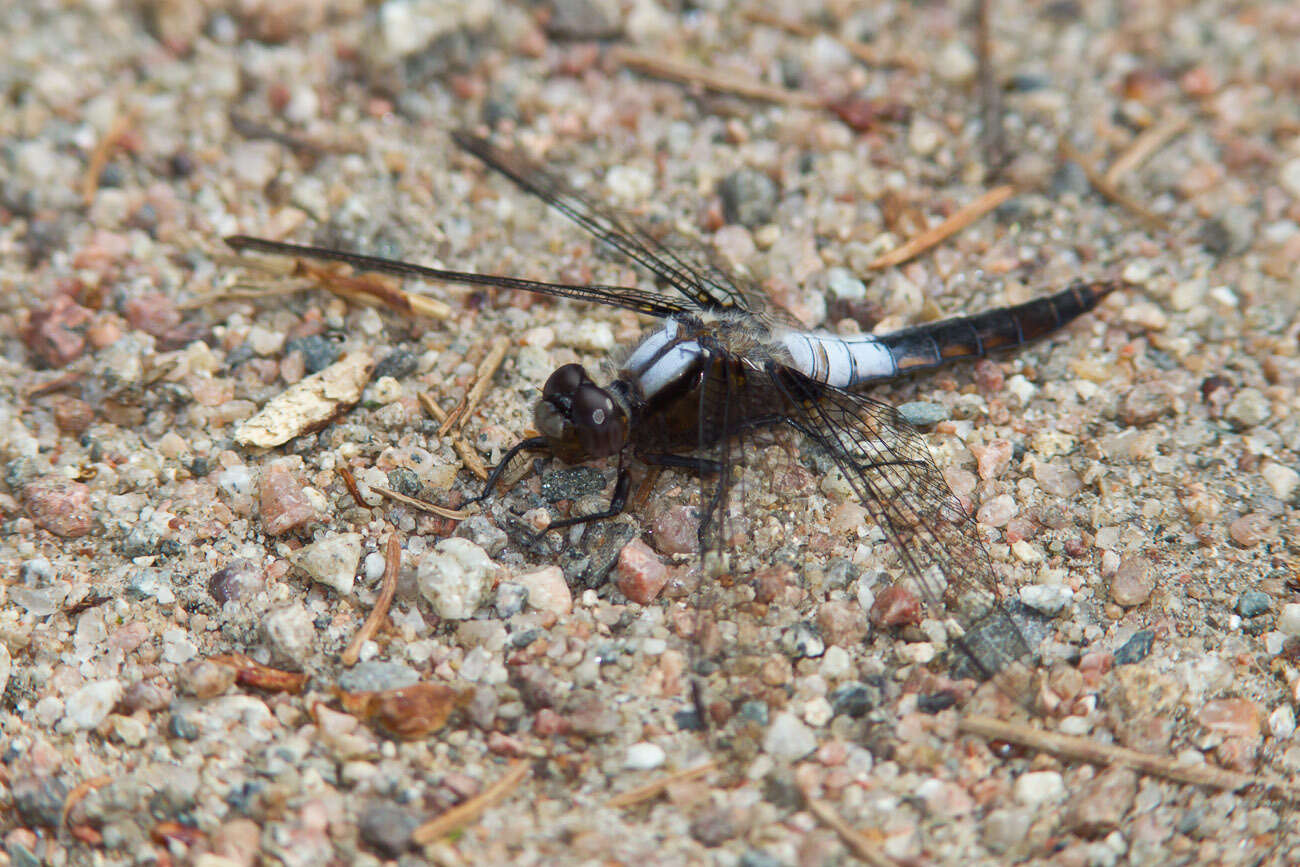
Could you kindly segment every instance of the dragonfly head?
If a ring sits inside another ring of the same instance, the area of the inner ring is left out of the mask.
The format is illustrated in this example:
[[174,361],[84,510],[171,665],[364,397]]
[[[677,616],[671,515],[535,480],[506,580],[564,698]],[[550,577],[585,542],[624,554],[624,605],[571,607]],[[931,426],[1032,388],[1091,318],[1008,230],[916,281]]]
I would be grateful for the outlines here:
[[562,459],[571,462],[614,455],[622,449],[628,437],[628,418],[624,409],[608,392],[595,384],[581,365],[575,363],[562,366],[555,370],[544,385],[543,398],[535,407],[534,419],[537,429],[549,440],[553,452]]

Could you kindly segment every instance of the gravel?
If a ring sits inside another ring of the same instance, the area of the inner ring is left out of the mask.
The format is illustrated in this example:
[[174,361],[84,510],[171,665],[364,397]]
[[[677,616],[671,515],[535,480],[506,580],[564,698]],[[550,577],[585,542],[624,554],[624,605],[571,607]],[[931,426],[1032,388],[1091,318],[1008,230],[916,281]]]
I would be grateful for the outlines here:
[[[245,232],[531,279],[656,288],[625,260],[454,149],[447,131],[497,118],[499,133],[660,234],[700,235],[805,324],[843,334],[886,331],[1029,300],[1080,279],[1129,279],[1096,310],[1037,345],[885,384],[870,393],[909,416],[992,559],[1011,612],[1041,651],[1045,679],[1030,725],[1270,781],[1295,777],[1296,581],[1300,436],[1296,277],[1300,238],[1293,12],[1285,3],[1242,9],[1219,2],[1116,16],[1089,4],[1055,3],[991,22],[1010,161],[1002,176],[985,168],[974,34],[961,4],[784,5],[811,34],[755,21],[749,4],[432,2],[177,3],[3,4],[0,48],[15,86],[0,118],[0,358],[0,671],[5,853],[13,863],[543,863],[843,863],[852,851],[807,805],[805,791],[890,858],[906,863],[1296,861],[1300,836],[1261,790],[1215,792],[959,734],[964,714],[1023,718],[996,689],[951,677],[955,638],[826,459],[791,432],[750,436],[725,569],[702,574],[695,556],[700,492],[689,472],[633,470],[629,514],[607,528],[535,532],[609,501],[614,462],[572,467],[532,452],[484,504],[471,464],[490,466],[533,429],[532,405],[551,370],[576,361],[600,380],[649,323],[633,312],[485,287],[290,272],[292,261],[231,256],[220,237]],[[613,52],[625,47],[804,92],[807,104],[749,99],[628,69]],[[1018,185],[1014,198],[908,263],[880,270],[872,261],[1004,182]],[[463,829],[421,846],[413,828],[483,794],[518,767],[526,774]],[[342,658],[377,599],[390,534],[402,548],[393,603],[350,667]],[[426,294],[450,306],[445,322],[344,298],[361,287]],[[1059,142],[1065,140],[1165,227],[1097,192]],[[623,809],[610,798],[709,760],[720,765]],[[490,347],[504,336],[510,348],[468,412],[458,411]],[[1178,130],[1143,161],[1124,156],[1163,129]],[[382,486],[450,510],[453,517],[379,495]]]

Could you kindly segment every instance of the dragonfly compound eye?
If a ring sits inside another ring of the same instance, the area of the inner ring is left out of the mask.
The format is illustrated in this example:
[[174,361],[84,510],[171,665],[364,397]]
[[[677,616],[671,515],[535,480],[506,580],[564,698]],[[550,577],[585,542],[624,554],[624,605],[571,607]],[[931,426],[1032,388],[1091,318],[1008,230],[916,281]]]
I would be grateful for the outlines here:
[[622,410],[604,390],[589,382],[578,387],[573,396],[570,418],[584,447],[594,456],[604,456],[616,453],[623,447],[627,437],[627,420]]
[[543,390],[543,396],[548,400],[558,397],[570,398],[584,383],[591,382],[584,369],[580,364],[570,363],[557,368],[546,381]]

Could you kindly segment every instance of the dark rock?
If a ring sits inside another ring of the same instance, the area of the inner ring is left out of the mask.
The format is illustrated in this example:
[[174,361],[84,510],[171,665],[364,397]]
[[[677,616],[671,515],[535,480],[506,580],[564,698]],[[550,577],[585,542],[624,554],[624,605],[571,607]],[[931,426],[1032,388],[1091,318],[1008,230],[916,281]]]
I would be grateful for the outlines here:
[[387,476],[388,486],[396,492],[412,498],[419,498],[421,494],[421,485],[418,475],[407,467],[396,467],[388,472]]
[[19,816],[26,825],[59,828],[62,821],[62,809],[69,792],[68,787],[57,778],[46,776],[26,776],[17,778],[12,781],[11,792],[13,806]]
[[1153,646],[1154,634],[1152,630],[1143,630],[1134,634],[1125,644],[1114,652],[1114,661],[1116,665],[1132,664],[1141,661],[1149,654]]
[[414,354],[401,348],[393,350],[377,363],[372,374],[373,379],[388,376],[398,379],[411,375],[416,369],[419,360]]
[[855,718],[859,718],[881,703],[884,697],[881,689],[865,683],[853,681],[842,684],[830,693],[829,699],[835,714],[842,714]]
[[738,223],[751,229],[771,222],[776,209],[778,194],[777,187],[770,177],[754,169],[744,168],[727,175],[719,184],[718,193],[721,198],[725,218],[728,223]]
[[368,805],[359,817],[358,824],[359,835],[366,844],[384,857],[397,858],[411,847],[413,833],[420,823],[418,818],[408,811],[390,803],[379,802]]
[[1253,618],[1268,612],[1271,607],[1271,597],[1262,591],[1252,590],[1241,593],[1236,604],[1236,610],[1243,618]]
[[301,351],[304,357],[305,369],[307,373],[312,374],[320,371],[334,363],[340,355],[340,346],[321,335],[310,335],[287,341],[284,347],[285,355],[295,350]]
[[584,466],[555,470],[544,474],[540,480],[540,492],[545,501],[553,503],[562,500],[571,500],[603,491],[605,487],[605,475],[593,467]]

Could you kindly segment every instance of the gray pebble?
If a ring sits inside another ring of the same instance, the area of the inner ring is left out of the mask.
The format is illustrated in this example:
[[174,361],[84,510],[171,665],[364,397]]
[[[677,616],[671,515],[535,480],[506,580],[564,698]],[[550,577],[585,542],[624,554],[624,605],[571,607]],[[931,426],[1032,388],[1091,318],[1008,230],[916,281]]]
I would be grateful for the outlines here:
[[338,679],[338,687],[347,692],[379,691],[407,687],[419,681],[419,674],[413,669],[401,663],[388,661],[369,661],[359,663],[341,674]]
[[408,811],[391,803],[378,802],[368,805],[358,820],[358,829],[361,839],[369,846],[385,857],[396,858],[408,850],[412,843],[412,834],[420,823],[418,818]]
[[1271,609],[1271,597],[1266,593],[1256,590],[1243,592],[1239,597],[1236,604],[1236,611],[1244,618],[1253,618],[1265,613]]
[[313,648],[315,627],[312,616],[302,603],[296,602],[273,610],[265,618],[262,625],[263,636],[277,664],[300,669]]
[[303,352],[305,370],[309,374],[314,374],[328,367],[336,361],[340,354],[340,346],[327,338],[320,335],[312,335],[307,337],[297,338],[286,342],[284,348],[285,355],[295,350]]
[[522,611],[527,601],[528,593],[527,588],[518,582],[510,581],[503,581],[497,586],[494,608],[499,617],[504,619],[514,616]]
[[1148,656],[1153,646],[1154,634],[1151,630],[1141,630],[1133,635],[1125,644],[1115,651],[1114,658],[1115,665],[1125,665],[1139,662]]
[[725,217],[728,223],[738,223],[751,229],[771,222],[777,203],[777,189],[775,183],[765,174],[754,169],[744,168],[729,174],[719,183],[718,192],[721,198]]
[[1269,399],[1257,388],[1243,388],[1235,396],[1225,411],[1225,417],[1240,429],[1247,429],[1255,427],[1261,424],[1271,416],[1271,405]]
[[947,419],[951,416],[948,409],[945,405],[939,403],[926,401],[911,401],[897,405],[896,409],[907,423],[916,427],[925,427]]
[[69,792],[68,787],[57,778],[48,776],[29,776],[15,778],[11,784],[10,794],[14,809],[25,824],[32,826],[60,827],[62,819],[62,808]]
[[801,622],[788,629],[782,634],[781,641],[782,649],[790,656],[796,658],[814,658],[822,656],[826,648],[825,643],[814,624]]
[[372,373],[372,381],[386,376],[399,379],[410,375],[417,369],[418,359],[413,353],[399,348],[390,352],[377,363]]
[[474,515],[459,523],[453,533],[453,537],[466,539],[486,551],[489,556],[496,556],[505,548],[508,542],[508,536],[505,531],[482,515]]

